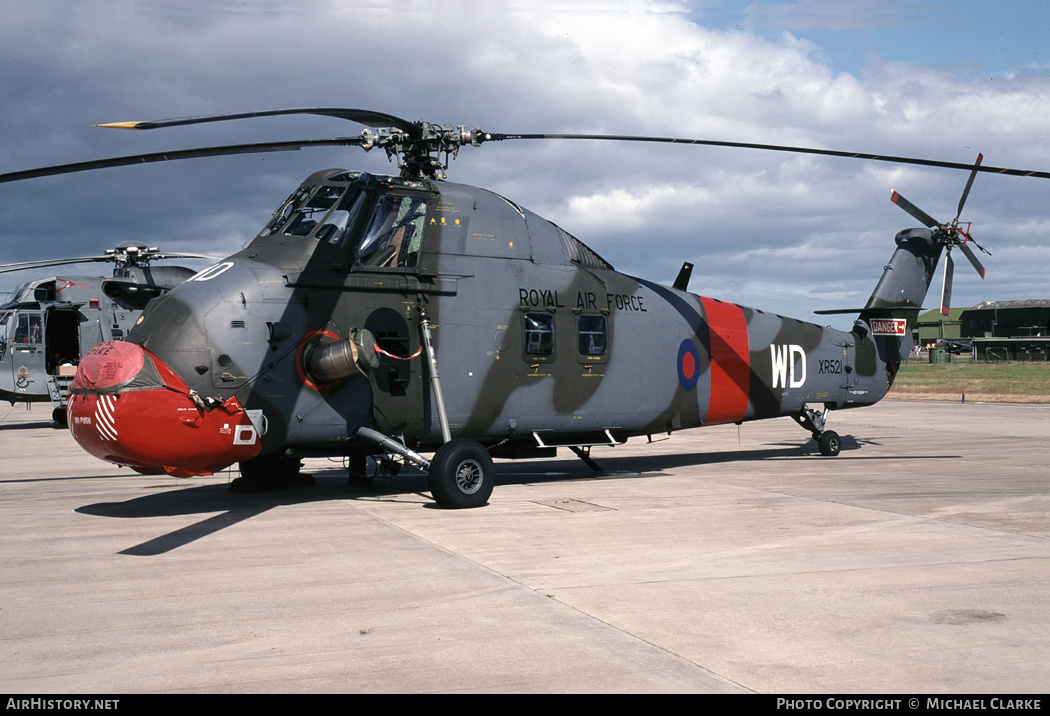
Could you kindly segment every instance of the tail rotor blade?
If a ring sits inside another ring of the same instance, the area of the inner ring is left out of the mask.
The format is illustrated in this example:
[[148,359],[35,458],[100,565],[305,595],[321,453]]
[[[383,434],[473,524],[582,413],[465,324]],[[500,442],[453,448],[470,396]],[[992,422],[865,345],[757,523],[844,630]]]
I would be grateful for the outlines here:
[[979,170],[980,165],[983,160],[983,154],[979,154],[970,175],[959,202],[955,222],[957,223],[975,178]]
[[938,222],[916,206],[902,196],[895,190],[891,193],[891,201],[929,228],[934,228],[940,226]]
[[965,241],[958,245],[960,249],[983,280],[985,276],[985,269],[974,253],[969,247]]
[[940,311],[942,315],[948,316],[950,312],[950,300],[952,287],[953,273],[953,261],[949,250],[945,257],[945,267],[943,276],[941,306]]

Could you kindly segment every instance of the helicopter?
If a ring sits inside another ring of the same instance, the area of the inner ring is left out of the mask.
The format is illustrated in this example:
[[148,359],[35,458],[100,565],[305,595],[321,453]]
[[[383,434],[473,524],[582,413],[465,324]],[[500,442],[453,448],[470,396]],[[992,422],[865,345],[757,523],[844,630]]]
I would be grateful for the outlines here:
[[52,402],[52,419],[57,426],[66,426],[66,399],[80,359],[100,342],[122,339],[134,324],[148,302],[194,274],[194,270],[179,266],[149,267],[150,261],[188,258],[213,260],[218,257],[189,253],[161,253],[158,249],[136,241],[125,241],[100,255],[31,261],[0,265],[1,273],[93,262],[114,263],[112,276],[58,275],[23,283],[12,294],[11,299],[0,306],[0,398],[11,403]]
[[[822,456],[836,456],[842,440],[827,424],[832,411],[872,405],[886,395],[911,344],[911,331],[942,254],[956,248],[984,275],[959,216],[976,174],[986,172],[1048,178],[1050,174],[952,162],[787,146],[664,137],[573,134],[505,134],[401,118],[365,109],[306,108],[98,125],[138,130],[293,114],[323,115],[366,125],[359,136],[209,147],[82,162],[0,175],[0,182],[175,159],[338,146],[382,149],[401,168],[398,177],[334,168],[315,172],[290,193],[246,248],[206,268],[150,302],[124,339],[100,342],[80,362],[67,401],[71,435],[89,454],[146,474],[207,475],[238,463],[241,476],[229,484],[232,491],[269,489],[311,481],[299,472],[304,457],[343,457],[351,480],[369,480],[368,462],[393,472],[406,463],[426,472],[432,496],[441,508],[471,508],[487,504],[495,482],[494,459],[549,458],[564,447],[598,470],[590,450],[690,428],[790,416],[816,440]],[[894,192],[893,201],[925,226],[897,232],[894,251],[867,301],[859,307],[817,313],[855,313],[853,329],[843,331],[688,292],[692,266],[686,262],[670,287],[621,272],[569,232],[495,192],[446,180],[444,173],[461,148],[500,141],[561,139],[679,143],[827,155],[970,171],[955,219],[942,224]],[[946,269],[941,305],[950,302],[950,270]]]

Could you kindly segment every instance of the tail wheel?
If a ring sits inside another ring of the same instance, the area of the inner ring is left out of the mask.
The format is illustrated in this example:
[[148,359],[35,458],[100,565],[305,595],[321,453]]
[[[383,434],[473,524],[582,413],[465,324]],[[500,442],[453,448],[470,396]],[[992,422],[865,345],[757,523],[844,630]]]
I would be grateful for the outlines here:
[[822,433],[817,439],[818,447],[821,454],[825,456],[833,457],[839,454],[841,446],[839,435],[834,431],[829,430]]
[[486,505],[494,487],[494,467],[492,459],[487,450],[475,441],[464,438],[457,438],[443,445],[434,456],[428,472],[430,490],[437,504],[448,509],[457,509],[478,507]]

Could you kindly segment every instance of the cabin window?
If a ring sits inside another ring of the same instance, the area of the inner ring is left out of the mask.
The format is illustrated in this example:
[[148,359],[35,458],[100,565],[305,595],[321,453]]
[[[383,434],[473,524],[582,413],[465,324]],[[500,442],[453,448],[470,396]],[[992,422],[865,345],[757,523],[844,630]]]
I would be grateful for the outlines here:
[[606,320],[605,316],[595,315],[581,315],[578,320],[578,349],[580,354],[584,356],[604,356],[607,351],[608,342]]
[[549,314],[539,314],[529,313],[524,315],[524,346],[526,354],[538,356],[548,356],[554,353],[554,316]]
[[378,197],[364,233],[358,245],[357,254],[357,265],[371,267],[414,267],[418,260],[426,214],[426,203],[422,198],[414,196],[402,196],[389,194]]

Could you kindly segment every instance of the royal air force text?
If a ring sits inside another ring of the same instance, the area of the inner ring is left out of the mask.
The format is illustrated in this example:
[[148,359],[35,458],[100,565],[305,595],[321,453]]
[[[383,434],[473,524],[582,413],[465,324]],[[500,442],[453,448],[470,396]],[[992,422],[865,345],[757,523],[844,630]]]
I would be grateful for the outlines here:
[[[592,292],[579,291],[573,308],[581,310],[594,310],[647,312],[644,301],[644,297],[636,295],[607,293],[602,297]],[[519,288],[519,307],[524,308],[565,308],[564,299],[557,290]],[[600,305],[601,300],[605,305]]]

